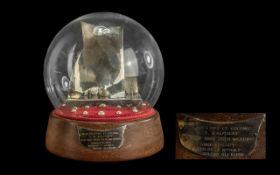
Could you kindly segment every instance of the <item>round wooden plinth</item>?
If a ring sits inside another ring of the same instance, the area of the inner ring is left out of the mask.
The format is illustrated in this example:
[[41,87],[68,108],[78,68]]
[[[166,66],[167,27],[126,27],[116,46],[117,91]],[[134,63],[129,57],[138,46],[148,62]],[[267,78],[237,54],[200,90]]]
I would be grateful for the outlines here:
[[[157,113],[150,117],[145,119],[127,122],[99,122],[83,121],[71,120],[59,117],[52,113],[51,114],[49,120],[46,137],[46,146],[49,151],[56,155],[63,157],[77,160],[105,162],[106,161],[121,161],[142,158],[152,155],[158,152],[162,149],[164,142],[163,134],[159,114]],[[121,144],[115,148],[105,149],[101,147],[99,150],[90,147],[81,142],[81,136],[79,132],[79,128],[85,128],[90,131],[108,131],[123,128],[123,132],[121,136]]]

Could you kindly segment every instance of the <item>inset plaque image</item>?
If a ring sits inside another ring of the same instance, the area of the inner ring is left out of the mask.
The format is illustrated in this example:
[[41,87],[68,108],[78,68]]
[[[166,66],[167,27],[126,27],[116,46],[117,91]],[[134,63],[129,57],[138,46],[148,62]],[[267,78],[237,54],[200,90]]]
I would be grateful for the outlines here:
[[177,114],[176,133],[176,159],[266,159],[266,154],[265,121],[265,113],[190,113],[188,114]]

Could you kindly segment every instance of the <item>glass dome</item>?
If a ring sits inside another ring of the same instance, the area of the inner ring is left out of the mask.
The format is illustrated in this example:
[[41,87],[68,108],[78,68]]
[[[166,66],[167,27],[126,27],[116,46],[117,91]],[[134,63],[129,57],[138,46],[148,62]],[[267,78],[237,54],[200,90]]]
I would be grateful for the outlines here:
[[87,107],[96,105],[111,106],[135,106],[139,105],[146,106],[153,106],[156,102],[160,94],[163,85],[164,71],[162,56],[158,46],[155,40],[145,28],[135,21],[123,15],[115,13],[102,12],[89,14],[78,18],[68,24],[56,35],[48,49],[44,65],[44,78],[47,93],[53,105],[58,108],[62,106],[70,106],[73,111],[77,107]]

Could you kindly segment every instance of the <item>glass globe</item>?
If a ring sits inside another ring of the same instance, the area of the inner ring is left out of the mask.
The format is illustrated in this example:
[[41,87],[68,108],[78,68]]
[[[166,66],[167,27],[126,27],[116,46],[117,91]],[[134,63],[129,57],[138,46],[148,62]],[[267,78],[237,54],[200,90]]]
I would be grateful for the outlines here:
[[[117,115],[124,117],[131,116],[130,113],[141,115],[151,109],[156,102],[160,94],[163,85],[164,73],[164,69],[162,55],[156,42],[149,32],[142,26],[131,18],[115,13],[102,12],[89,14],[78,18],[68,24],[56,35],[47,51],[44,66],[44,76],[46,91],[52,103],[56,108],[56,114],[65,117],[69,116],[89,120],[96,117],[101,116],[113,117]],[[104,106],[104,110],[99,109]]]

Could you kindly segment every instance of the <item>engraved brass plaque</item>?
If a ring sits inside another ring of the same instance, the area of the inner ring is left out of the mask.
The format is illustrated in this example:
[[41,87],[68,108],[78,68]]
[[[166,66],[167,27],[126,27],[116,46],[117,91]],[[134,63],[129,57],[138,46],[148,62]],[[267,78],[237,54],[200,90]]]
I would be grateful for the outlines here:
[[184,147],[193,152],[210,158],[229,159],[241,158],[250,155],[255,150],[258,135],[261,125],[265,119],[265,115],[254,118],[238,121],[212,121],[204,120],[185,114],[183,118],[178,118],[177,123],[178,121],[179,138],[180,142]]
[[81,127],[77,127],[80,141],[81,144],[91,149],[96,150],[110,150],[114,149],[119,148],[122,146],[124,140],[123,136],[126,126],[126,125],[120,127],[107,130],[95,130],[87,128]]

